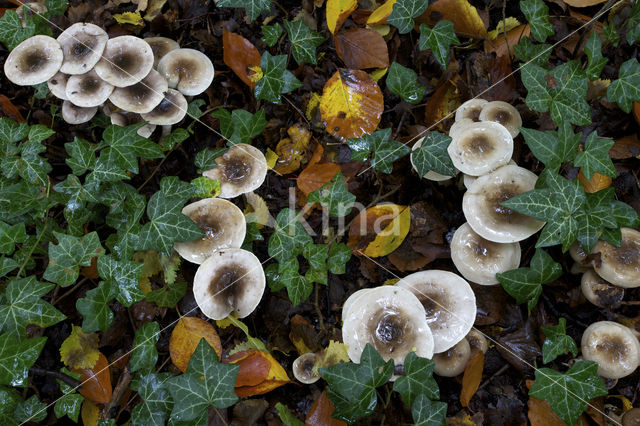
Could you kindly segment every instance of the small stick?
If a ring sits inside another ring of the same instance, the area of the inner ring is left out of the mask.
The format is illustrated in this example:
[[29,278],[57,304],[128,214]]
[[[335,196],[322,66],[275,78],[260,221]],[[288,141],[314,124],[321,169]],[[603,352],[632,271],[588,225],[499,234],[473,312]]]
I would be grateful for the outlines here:
[[108,404],[102,412],[100,417],[103,421],[112,418],[110,413],[114,407],[116,407],[119,405],[120,401],[128,387],[132,379],[132,376],[127,365],[125,368],[119,379],[117,384],[112,394],[111,399]]
[[75,389],[81,387],[82,382],[71,377],[63,373],[56,371],[52,371],[39,368],[35,367],[29,368],[29,372],[35,375],[50,376],[60,380],[69,386]]

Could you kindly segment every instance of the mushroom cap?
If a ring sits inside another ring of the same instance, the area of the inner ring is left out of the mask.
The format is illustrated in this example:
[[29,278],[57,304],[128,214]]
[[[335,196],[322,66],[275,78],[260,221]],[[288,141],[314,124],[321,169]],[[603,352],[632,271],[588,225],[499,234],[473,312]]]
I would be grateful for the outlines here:
[[47,81],[47,85],[51,93],[56,97],[62,100],[68,100],[66,93],[66,85],[70,75],[65,74],[61,72],[59,72],[56,74]]
[[62,105],[62,116],[65,122],[69,124],[81,124],[90,121],[94,117],[97,112],[97,107],[80,107],[75,105],[69,101],[65,100]]
[[472,99],[468,100],[459,106],[456,111],[455,118],[456,122],[460,121],[466,118],[470,119],[476,122],[480,120],[479,116],[482,109],[484,105],[488,103],[488,101],[483,99],[477,98]]
[[530,217],[513,211],[499,204],[515,196],[534,189],[537,178],[535,174],[526,169],[513,165],[506,165],[484,176],[477,178],[464,195],[462,207],[466,219],[473,230],[482,237],[490,241],[505,243],[517,242],[525,239],[534,234],[544,226],[544,222],[539,221]]
[[397,282],[396,286],[410,290],[419,300],[424,307],[427,321],[433,335],[434,343],[434,353],[440,353],[446,351],[452,347],[466,336],[472,327],[476,316],[476,301],[474,293],[467,281],[458,275],[451,272],[440,270],[428,270],[414,273],[403,278]]
[[481,176],[509,162],[513,153],[513,139],[505,127],[495,122],[484,121],[467,125],[453,136],[447,151],[455,167],[465,174],[476,176]]
[[348,316],[351,310],[354,306],[358,306],[358,300],[364,295],[372,289],[370,288],[366,288],[357,291],[351,294],[343,304],[342,315],[342,321],[343,323]]
[[43,35],[36,35],[23,41],[11,51],[4,64],[4,73],[11,82],[15,84],[24,86],[40,84],[48,80],[58,73],[62,64],[63,58],[63,52],[58,42],[51,37]]
[[594,262],[594,269],[601,277],[612,284],[626,288],[633,288],[640,287],[640,232],[630,228],[621,228],[622,240],[620,247],[616,247],[605,241],[598,241],[594,247],[592,253],[600,252],[600,258],[601,262]]
[[590,269],[583,274],[581,281],[581,290],[586,299],[595,305],[602,308],[612,309],[619,306],[624,297],[624,289],[613,285],[607,282]]
[[177,242],[173,245],[181,257],[193,263],[200,264],[217,250],[231,248],[240,248],[244,240],[246,231],[246,223],[244,214],[236,205],[226,200],[217,198],[207,198],[187,205],[182,210],[182,214],[189,216],[201,229],[206,235],[196,240],[185,242]]
[[142,114],[142,118],[152,124],[161,125],[171,125],[180,122],[185,116],[187,112],[188,106],[187,100],[180,92],[173,89],[168,89],[164,95],[164,97],[160,103],[150,112]]
[[63,51],[64,59],[60,70],[65,73],[73,75],[86,73],[94,67],[101,58],[109,37],[107,33],[100,27],[90,23],[78,22],[69,27],[59,35],[57,39]]
[[176,89],[185,95],[190,96],[198,95],[206,90],[210,85],[214,77],[214,68],[210,59],[203,53],[197,50],[184,48],[179,48],[169,52],[158,61],[157,70],[169,81],[169,87]]
[[320,377],[315,369],[317,359],[317,355],[314,353],[305,353],[296,358],[293,363],[292,368],[293,373],[295,378],[302,383],[307,384],[312,384],[318,381]]
[[433,358],[434,364],[434,373],[443,377],[453,377],[457,376],[463,372],[471,356],[471,349],[467,339],[463,339],[446,351],[434,354]]
[[218,166],[212,169],[202,172],[204,176],[215,180],[219,180],[221,188],[220,198],[232,198],[237,196],[254,190],[261,186],[264,181],[268,169],[265,157],[259,149],[247,144],[236,144],[231,147],[221,156],[215,159]]
[[580,243],[576,240],[570,247],[569,249],[569,253],[571,257],[575,262],[582,263],[586,258],[588,254],[585,251],[582,247]]
[[144,39],[151,47],[152,51],[154,55],[154,60],[153,67],[157,68],[158,61],[169,52],[180,48],[179,44],[175,40],[165,37],[149,37]]
[[359,293],[358,299],[343,317],[342,337],[344,342],[348,347],[348,355],[353,362],[359,363],[361,355],[367,343],[372,345],[385,361],[393,358],[395,365],[402,365],[406,356],[413,351],[420,357],[431,358],[433,354],[433,338],[426,320],[423,306],[413,293],[407,290],[396,286],[381,286]]
[[464,118],[462,119],[454,122],[450,128],[449,131],[449,136],[453,138],[455,136],[461,131],[465,129],[471,124],[475,123],[473,122],[475,121],[470,118]]
[[107,42],[101,58],[95,66],[95,70],[101,78],[116,87],[126,87],[137,83],[147,76],[153,67],[153,53],[148,43],[139,37],[125,35],[109,39]]
[[[434,171],[430,170],[423,176],[423,178],[434,181],[445,181],[453,178],[451,176],[443,175]],[[421,146],[425,138],[423,137],[413,145],[412,150],[410,157],[410,161],[413,169],[417,171],[417,169],[414,163],[413,156],[413,152]],[[456,174],[460,171],[456,170]]]
[[259,303],[265,288],[266,280],[262,266],[258,258],[251,252],[237,248],[232,248],[216,251],[200,265],[196,272],[193,283],[193,291],[195,299],[202,312],[208,317],[217,320],[225,319],[234,310],[239,318],[244,318],[254,311]]
[[519,242],[507,243],[498,243],[487,240],[476,233],[469,224],[465,223],[456,230],[450,243],[451,255],[454,264],[463,277],[468,280],[481,285],[494,285],[499,283],[496,277],[496,273],[502,273],[509,270],[518,268],[521,257],[521,250]]
[[[466,189],[469,189],[470,187],[473,183],[479,177],[477,176],[472,176],[465,174],[463,174],[463,183]],[[512,159],[506,164],[511,165],[517,165],[515,161]]]
[[635,370],[640,362],[640,343],[629,328],[614,322],[608,321],[600,321],[592,324],[584,331],[581,342],[581,346],[582,354],[584,359],[594,361],[598,363],[598,374],[603,377],[607,378],[616,379],[628,376]]
[[624,413],[621,419],[622,426],[640,426],[640,407],[635,407],[637,408],[632,408]]
[[520,114],[515,107],[508,103],[501,101],[493,101],[487,103],[483,106],[479,116],[479,119],[483,121],[489,121],[498,123],[504,126],[509,132],[514,139],[520,132],[519,128],[522,126],[522,120]]
[[472,357],[476,352],[480,351],[486,353],[488,349],[488,342],[486,338],[483,333],[476,329],[472,328],[465,338],[469,344],[471,351]]
[[167,82],[156,70],[151,70],[145,78],[135,84],[125,87],[119,87],[114,90],[109,99],[115,106],[126,111],[138,113],[148,113],[161,103],[168,88]]
[[77,106],[84,107],[90,107],[99,106],[107,100],[114,90],[114,86],[101,79],[94,70],[91,70],[84,74],[70,76],[66,84],[65,94],[68,100]]

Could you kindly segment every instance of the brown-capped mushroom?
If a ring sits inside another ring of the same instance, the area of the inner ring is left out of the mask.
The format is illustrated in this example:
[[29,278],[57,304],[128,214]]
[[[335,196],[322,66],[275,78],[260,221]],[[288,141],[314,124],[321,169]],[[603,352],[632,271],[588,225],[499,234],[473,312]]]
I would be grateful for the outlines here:
[[47,84],[50,91],[54,96],[62,100],[68,100],[66,96],[66,85],[70,75],[65,74],[61,72],[59,72],[48,80]]
[[236,144],[231,147],[221,156],[215,159],[217,167],[203,172],[203,175],[211,179],[220,181],[221,191],[219,197],[224,198],[232,198],[245,193],[253,191],[263,184],[268,169],[265,157],[259,149],[247,144]]
[[473,176],[480,176],[490,172],[509,162],[513,153],[513,139],[505,127],[495,122],[484,121],[467,125],[453,136],[447,151],[455,167],[465,174]]
[[206,55],[199,51],[193,49],[179,48],[169,52],[160,59],[157,66],[158,71],[167,79],[170,88],[176,89],[185,95],[190,96],[195,96],[205,91],[210,85],[214,77],[214,68],[212,62]]
[[150,45],[154,55],[154,62],[153,67],[156,68],[159,60],[172,50],[175,50],[180,48],[179,44],[175,40],[165,37],[149,37],[143,39]]
[[475,122],[480,121],[480,113],[484,105],[488,103],[485,99],[475,98],[466,101],[457,108],[455,116],[455,120],[456,122],[460,121],[464,119],[469,119]]
[[315,367],[317,360],[317,354],[313,353],[305,353],[295,359],[292,366],[292,370],[295,378],[302,383],[307,384],[312,384],[318,381],[320,377],[317,373]]
[[161,103],[168,88],[167,82],[156,70],[152,70],[142,80],[132,85],[125,87],[119,87],[114,90],[109,99],[114,105],[126,111],[138,113],[148,113]]
[[94,70],[92,70],[84,74],[70,76],[66,84],[65,94],[68,100],[77,106],[84,107],[94,107],[99,106],[105,102],[113,92],[114,87],[100,78]]
[[97,107],[90,107],[86,108],[77,106],[72,103],[68,101],[63,101],[61,110],[64,121],[70,124],[81,124],[90,121],[94,117],[97,112]]
[[504,126],[509,132],[514,139],[520,132],[519,128],[522,126],[522,120],[520,114],[515,107],[508,103],[501,101],[493,101],[487,103],[483,106],[479,116],[479,119],[483,121],[490,121],[498,123]]
[[621,287],[628,288],[640,287],[640,232],[630,228],[621,228],[622,239],[621,246],[617,247],[605,241],[598,241],[594,247],[591,253],[600,253],[600,260],[594,262],[594,269],[601,277],[610,283]]
[[471,351],[472,356],[479,351],[486,353],[489,347],[488,342],[484,334],[479,331],[479,330],[472,328],[465,338],[469,344]]
[[581,348],[583,359],[598,362],[598,374],[604,378],[618,379],[632,374],[640,362],[640,343],[630,329],[617,323],[609,321],[600,321],[592,324],[584,331],[581,342]]
[[437,353],[433,355],[434,367],[434,373],[443,377],[453,377],[457,376],[463,372],[471,356],[471,351],[469,343],[466,339],[463,339],[455,345],[442,353]]
[[569,251],[569,253],[572,259],[576,262],[582,263],[586,258],[588,255],[582,247],[580,243],[576,241],[570,246]]
[[622,415],[621,420],[622,426],[640,426],[640,408],[636,407],[631,409],[627,411]]
[[45,82],[58,73],[62,64],[63,58],[63,53],[59,43],[51,37],[43,35],[37,35],[27,39],[22,42],[11,51],[4,64],[4,71],[6,76],[12,83],[23,86],[39,84]]
[[138,37],[125,35],[109,39],[107,42],[101,58],[95,66],[95,70],[101,78],[116,87],[125,87],[133,85],[139,82],[148,75],[152,68],[154,59],[152,50],[148,43]]
[[583,294],[588,301],[599,307],[609,309],[613,309],[619,307],[624,297],[624,289],[613,285],[607,282],[590,269],[583,274],[581,281],[581,289]]
[[164,97],[160,103],[150,112],[142,114],[142,118],[152,124],[161,125],[171,125],[179,122],[186,116],[188,105],[186,98],[180,92],[173,89],[168,89],[164,95]]
[[107,33],[103,29],[96,25],[89,23],[78,22],[72,25],[60,34],[57,39],[63,51],[64,59],[60,71],[64,73],[73,75],[80,74],[84,74],[91,70],[98,62],[101,58],[109,38]]

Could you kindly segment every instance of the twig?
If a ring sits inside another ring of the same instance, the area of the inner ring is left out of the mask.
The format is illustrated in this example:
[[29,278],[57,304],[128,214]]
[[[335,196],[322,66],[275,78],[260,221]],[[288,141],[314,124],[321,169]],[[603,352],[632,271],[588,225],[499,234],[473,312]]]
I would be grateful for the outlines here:
[[102,412],[100,416],[102,420],[107,420],[113,417],[109,414],[113,409],[113,408],[118,406],[120,402],[132,379],[132,376],[127,365],[124,370],[120,376],[117,384],[112,394],[112,396],[108,404]]
[[478,388],[479,391],[481,389],[490,383],[494,378],[500,375],[506,371],[510,366],[510,364],[505,364],[504,366],[500,368],[500,369],[481,384]]
[[323,317],[319,304],[319,286],[316,282],[315,287],[315,289],[314,294],[315,292],[314,304],[315,310],[319,320],[319,327],[323,335],[327,335],[327,330],[326,330],[324,322]]
[[83,383],[63,373],[56,371],[52,371],[43,369],[41,368],[33,367],[29,369],[29,372],[35,375],[50,376],[60,380],[69,386],[73,388],[80,388]]
[[56,294],[54,294],[52,299],[51,304],[54,305],[62,300],[77,290],[77,288],[83,284],[89,278],[85,277],[77,283],[69,290],[60,296],[60,297],[56,298]]

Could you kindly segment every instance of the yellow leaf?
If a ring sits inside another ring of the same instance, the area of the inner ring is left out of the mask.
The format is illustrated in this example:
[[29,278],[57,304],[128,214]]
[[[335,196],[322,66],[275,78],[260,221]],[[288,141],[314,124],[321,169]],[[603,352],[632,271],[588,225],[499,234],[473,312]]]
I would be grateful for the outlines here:
[[387,0],[386,2],[376,9],[374,11],[367,20],[366,24],[369,26],[386,23],[388,17],[392,12],[393,6],[396,2],[396,0]]
[[379,68],[381,69],[377,69],[369,73],[369,76],[374,80],[377,82],[387,73],[388,69],[389,68]]
[[314,367],[314,369],[331,366],[339,363],[346,362],[350,361],[347,351],[347,345],[336,341],[330,340],[329,344],[320,354]]
[[272,170],[277,162],[278,156],[274,151],[269,148],[268,147],[265,155],[267,163],[268,170]]
[[236,364],[240,366],[236,380],[234,392],[240,397],[244,397],[262,394],[269,392],[274,389],[290,382],[290,380],[282,366],[267,352],[255,350],[248,350],[233,354],[224,361],[232,364]]
[[290,137],[281,140],[276,147],[276,153],[278,156],[278,160],[274,170],[279,173],[284,174],[292,173],[300,168],[302,159],[307,153],[309,144],[311,137],[311,132],[303,125],[299,123],[286,130]]
[[338,30],[353,11],[358,7],[358,0],[327,0],[326,7],[326,19],[328,28],[333,35]]
[[399,247],[406,237],[409,231],[411,219],[409,206],[396,206],[399,211],[397,215],[381,232],[377,234],[375,238],[367,247],[364,252],[365,255],[371,257],[379,257],[388,255]]
[[260,228],[269,223],[270,215],[268,207],[263,198],[252,192],[244,194],[246,205],[244,212],[247,223],[256,223],[258,228]]
[[139,286],[146,294],[151,291],[150,277],[160,273],[163,270],[159,260],[158,252],[154,250],[143,251],[135,252],[133,256],[134,261],[143,265]]
[[81,411],[81,418],[84,426],[96,426],[99,418],[100,410],[94,403],[87,399],[85,399],[82,404]]
[[312,93],[311,97],[308,102],[305,114],[308,120],[312,121],[314,116],[315,112],[319,106],[321,100],[321,96],[318,94],[314,92],[315,93]]
[[154,20],[161,12],[162,7],[163,7],[167,0],[149,0],[145,13],[144,20],[150,22]]
[[99,340],[97,334],[93,333],[86,334],[82,332],[81,327],[73,325],[71,334],[63,341],[60,347],[60,353],[62,362],[69,367],[77,369],[88,369],[93,368],[98,360],[100,354],[98,347]]
[[437,21],[444,20],[450,20],[454,25],[454,30],[458,35],[479,39],[483,39],[487,37],[487,32],[484,24],[476,8],[467,0],[436,0],[430,4],[426,11],[422,15],[415,19],[415,24],[417,28],[422,22],[432,27]]
[[520,25],[520,22],[516,18],[512,17],[507,17],[506,20],[502,20],[497,24],[495,29],[488,32],[488,37],[492,40],[496,39],[499,34],[503,34],[505,31],[508,32]]
[[120,24],[128,24],[140,26],[144,26],[145,24],[139,12],[125,12],[121,14],[114,14],[113,16],[116,21]]
[[367,27],[375,31],[383,37],[387,36],[390,32],[390,25],[386,24],[381,24],[377,25]]
[[382,284],[385,285],[394,285],[401,279],[395,278],[391,278],[393,279],[388,279]]
[[253,72],[246,77],[253,83],[257,83],[263,76],[263,72],[260,66],[249,66],[248,69]]
[[213,347],[219,357],[222,355],[222,348],[220,339],[213,325],[199,318],[193,317],[181,317],[178,321],[171,334],[169,344],[169,350],[171,359],[173,363],[180,371],[185,372],[187,368],[189,360],[195,351],[199,342],[203,338]]

